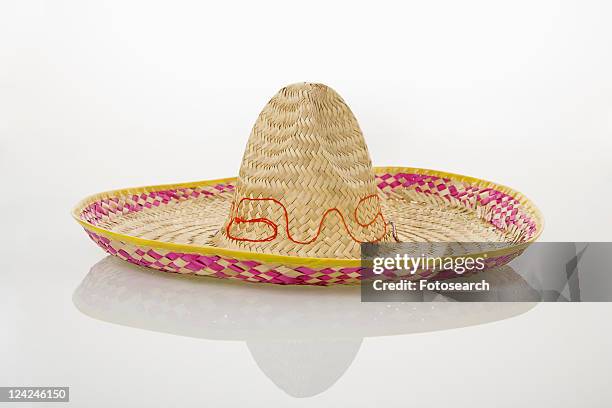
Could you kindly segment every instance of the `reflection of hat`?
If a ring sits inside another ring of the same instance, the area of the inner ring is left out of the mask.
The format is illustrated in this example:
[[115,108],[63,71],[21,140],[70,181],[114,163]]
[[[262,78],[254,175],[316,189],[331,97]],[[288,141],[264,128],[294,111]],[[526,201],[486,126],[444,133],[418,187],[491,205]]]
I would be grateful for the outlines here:
[[361,346],[363,338],[343,338],[339,339],[309,339],[287,340],[247,340],[247,345],[257,365],[272,382],[290,395],[296,397],[309,397],[320,393],[331,387],[349,368],[356,356]]
[[[227,281],[205,281],[188,276],[167,275],[132,266],[108,256],[93,267],[74,294],[74,303],[79,310],[93,318],[133,327],[199,338],[246,341],[259,367],[280,387],[292,395],[299,396],[314,395],[331,386],[349,366],[357,353],[363,337],[404,334],[456,328],[499,320],[520,314],[533,307],[534,303],[470,303],[448,302],[422,303],[361,303],[359,289],[355,287],[320,288],[308,287],[280,287],[272,285],[242,285]],[[526,288],[523,281],[508,266],[489,275],[488,280],[493,284],[500,279],[508,289]],[[449,300],[439,295],[440,300]]]
[[[137,264],[166,271],[285,284],[318,284],[355,283],[362,275],[359,243],[402,241],[506,242],[517,244],[533,241],[542,231],[541,216],[533,204],[518,192],[490,182],[443,172],[409,168],[373,168],[364,139],[356,119],[342,98],[331,88],[321,84],[301,83],[282,88],[266,105],[255,123],[244,154],[238,178],[128,189],[98,194],[85,199],[74,211],[74,215],[95,242],[111,254]],[[212,144],[203,155],[215,154]]]

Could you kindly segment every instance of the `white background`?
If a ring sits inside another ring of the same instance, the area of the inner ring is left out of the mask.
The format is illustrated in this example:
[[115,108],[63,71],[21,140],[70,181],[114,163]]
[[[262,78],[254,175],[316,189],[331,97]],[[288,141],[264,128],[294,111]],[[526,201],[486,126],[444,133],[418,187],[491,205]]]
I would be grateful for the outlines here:
[[[404,398],[419,405],[510,406],[521,404],[562,407],[590,398],[589,406],[610,406],[610,390],[601,387],[600,365],[611,360],[609,305],[543,305],[514,320],[447,332],[366,340],[354,365],[334,387],[313,399],[294,400],[275,387],[254,367],[243,344],[190,339],[104,324],[83,316],[72,305],[71,294],[92,265],[103,257],[69,217],[69,209],[86,194],[123,187],[235,176],[249,132],[261,108],[280,87],[298,81],[324,82],[341,93],[359,120],[375,164],[433,168],[492,180],[522,191],[540,207],[547,223],[542,240],[610,240],[612,192],[612,3],[604,1],[525,1],[331,2],[77,1],[8,0],[0,3],[0,172],[3,182],[0,289],[1,345],[0,385],[72,385],[74,405],[110,404],[113,387],[134,387],[145,396],[131,395],[132,405],[163,406],[179,392],[185,405],[212,406],[248,401],[268,404],[371,405],[376,397],[398,405]],[[428,353],[428,347],[444,344],[462,354]],[[380,397],[375,394],[391,386],[404,387],[404,392]]]

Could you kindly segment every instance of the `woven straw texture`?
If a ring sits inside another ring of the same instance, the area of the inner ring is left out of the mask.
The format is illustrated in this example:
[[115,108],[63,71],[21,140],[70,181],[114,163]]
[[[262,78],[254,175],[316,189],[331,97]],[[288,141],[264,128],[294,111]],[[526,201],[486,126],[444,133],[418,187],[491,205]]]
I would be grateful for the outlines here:
[[[487,259],[488,267],[503,265],[524,250],[524,244],[537,238],[543,225],[540,213],[530,201],[512,189],[474,178],[429,170],[406,168],[373,168],[364,139],[355,117],[339,95],[324,85],[303,83],[285,87],[269,101],[257,119],[249,139],[238,178],[165,186],[154,186],[103,193],[85,199],[74,211],[74,215],[95,242],[109,253],[136,264],[170,272],[191,273],[258,282],[319,285],[355,283],[365,274],[360,262],[360,242],[432,242],[511,243],[514,247]],[[445,255],[466,252],[450,245]],[[452,272],[437,271],[439,278],[455,276]],[[474,244],[474,251],[487,249]]]
[[[99,194],[86,199],[74,210],[74,216],[83,226],[92,240],[109,253],[135,264],[169,272],[188,273],[258,282],[320,285],[357,283],[364,273],[359,259],[324,259],[280,256],[230,250],[213,246],[213,238],[223,226],[233,198],[235,178],[221,181],[207,181],[178,185],[136,188]],[[518,244],[501,255],[488,258],[487,268],[504,265],[520,253],[524,247],[520,245],[534,240],[541,231],[542,219],[537,209],[522,195],[508,188],[472,178],[428,170],[409,168],[375,168],[378,193],[385,198],[380,202],[385,212],[395,219],[396,236],[403,242],[505,242]],[[455,276],[450,272],[437,274],[438,278]],[[447,253],[454,254],[452,244]]]
[[[283,88],[265,106],[254,125],[244,154],[234,197],[234,206],[221,232],[214,241],[215,245],[233,249],[311,257],[359,257],[361,242],[389,241],[392,237],[386,232],[385,220],[382,215],[371,162],[365,141],[356,119],[342,98],[333,89],[321,84],[300,83]],[[236,222],[264,218],[283,228],[276,230],[267,222]]]

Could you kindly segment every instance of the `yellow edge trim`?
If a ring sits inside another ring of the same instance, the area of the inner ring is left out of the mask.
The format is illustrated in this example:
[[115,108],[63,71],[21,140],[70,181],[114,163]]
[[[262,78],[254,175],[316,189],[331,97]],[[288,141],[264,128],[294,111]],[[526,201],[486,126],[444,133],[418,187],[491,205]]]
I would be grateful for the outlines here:
[[[220,179],[160,185],[136,187],[109,191],[89,196],[82,200],[72,209],[72,217],[85,228],[98,234],[124,242],[146,247],[161,248],[178,252],[186,252],[207,255],[218,255],[247,260],[255,260],[271,264],[284,264],[301,265],[313,267],[356,267],[361,266],[361,259],[325,258],[316,258],[276,255],[228,249],[218,247],[187,244],[180,244],[140,238],[114,232],[94,225],[81,219],[79,215],[83,208],[95,201],[111,197],[167,189],[208,186],[235,181],[236,177]],[[537,232],[528,242],[520,243],[510,247],[485,253],[491,257],[512,253],[536,240],[541,235],[544,224],[542,214],[528,198],[512,188],[488,181],[468,176],[435,170],[407,167],[374,167],[375,173],[397,173],[402,172],[449,178],[455,181],[464,182],[485,188],[490,187],[509,195],[519,201],[536,221]],[[484,256],[485,252],[481,254],[470,254],[469,257]]]

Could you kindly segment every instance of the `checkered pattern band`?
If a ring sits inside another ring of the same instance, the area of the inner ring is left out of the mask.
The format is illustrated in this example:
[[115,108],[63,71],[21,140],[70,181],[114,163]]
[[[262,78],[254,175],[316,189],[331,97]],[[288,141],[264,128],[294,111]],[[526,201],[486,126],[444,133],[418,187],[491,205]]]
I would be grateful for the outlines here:
[[[262,263],[254,259],[239,259],[218,255],[171,251],[159,246],[144,246],[121,241],[109,234],[84,228],[93,241],[108,253],[135,264],[163,271],[185,274],[195,274],[248,281],[281,284],[315,285],[356,284],[368,271],[361,267],[336,267],[314,268],[304,265]],[[504,230],[511,229],[520,230],[523,243],[538,233],[536,220],[520,203],[517,199],[503,192],[490,187],[485,188],[447,178],[424,174],[397,172],[376,175],[376,179],[379,190],[386,195],[401,189],[409,189],[419,194],[439,196],[455,204],[472,209],[479,208],[487,221],[496,228]],[[171,203],[220,194],[235,189],[231,183],[220,183],[216,185],[184,187],[104,198],[85,205],[79,213],[80,219],[94,226],[111,217],[141,211]],[[488,258],[485,263],[487,268],[497,267],[505,264],[522,252],[518,248],[515,252],[501,256]],[[458,277],[453,271],[441,271],[435,276],[439,279]],[[393,276],[393,271],[387,271],[388,276]]]

